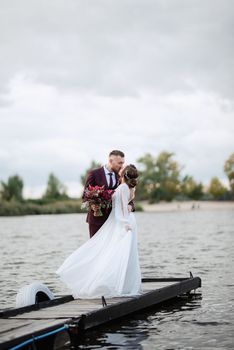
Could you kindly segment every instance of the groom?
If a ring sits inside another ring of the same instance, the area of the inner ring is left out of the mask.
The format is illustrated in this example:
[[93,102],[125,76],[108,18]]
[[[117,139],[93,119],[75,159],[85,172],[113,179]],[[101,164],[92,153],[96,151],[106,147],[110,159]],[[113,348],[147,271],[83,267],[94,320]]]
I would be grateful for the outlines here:
[[[123,152],[119,150],[114,150],[110,152],[108,162],[105,166],[97,169],[91,170],[87,176],[85,187],[86,189],[89,185],[94,186],[104,186],[105,189],[111,189],[115,190],[119,184],[119,173],[122,168],[124,164],[125,156]],[[103,212],[103,216],[94,216],[95,204],[90,212],[88,212],[86,221],[89,225],[90,238],[97,232],[107,219],[111,211],[111,207],[107,212]],[[134,206],[132,202],[130,204],[134,211]]]

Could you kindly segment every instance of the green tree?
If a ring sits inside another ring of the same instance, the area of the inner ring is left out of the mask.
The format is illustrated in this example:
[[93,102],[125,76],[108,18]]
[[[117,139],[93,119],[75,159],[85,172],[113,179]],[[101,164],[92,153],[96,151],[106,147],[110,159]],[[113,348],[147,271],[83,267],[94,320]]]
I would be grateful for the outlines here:
[[217,177],[213,177],[210,182],[210,184],[208,188],[208,193],[210,193],[215,199],[219,199],[223,197],[226,191],[226,189],[225,188]]
[[228,178],[232,195],[234,196],[234,153],[232,153],[228,159],[226,161],[224,165],[224,170]]
[[85,185],[86,179],[87,176],[90,171],[94,169],[98,168],[102,166],[99,162],[97,162],[94,160],[92,160],[90,166],[89,165],[88,169],[85,170],[84,174],[81,175],[81,182],[84,186]]
[[2,199],[8,201],[12,200],[21,201],[23,200],[23,181],[18,175],[14,175],[14,176],[9,177],[7,182],[5,184],[2,180],[1,184],[1,188],[0,192],[1,196]]
[[203,192],[203,187],[202,183],[198,183],[194,180],[192,176],[187,175],[182,179],[181,184],[181,194],[188,198],[196,200],[201,199],[204,193]]
[[179,178],[181,170],[177,162],[173,160],[173,153],[165,152],[161,152],[158,156],[154,158],[150,153],[146,154],[142,157],[137,160],[137,161],[140,166],[140,180],[137,193],[139,199],[147,199],[151,202],[157,202],[161,200],[165,200],[170,201],[180,192],[180,183]]
[[47,187],[45,192],[43,196],[43,199],[64,199],[68,198],[68,196],[66,192],[66,188],[53,173],[50,173],[48,178]]

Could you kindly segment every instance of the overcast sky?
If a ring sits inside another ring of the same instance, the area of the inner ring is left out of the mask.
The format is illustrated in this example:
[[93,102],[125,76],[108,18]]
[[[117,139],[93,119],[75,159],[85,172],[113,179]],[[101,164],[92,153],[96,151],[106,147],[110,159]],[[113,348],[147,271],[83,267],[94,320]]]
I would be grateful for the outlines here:
[[163,150],[174,152],[175,158],[184,168],[183,172],[206,184],[214,175],[225,181],[223,164],[234,150],[234,59],[233,55],[234,41],[234,4],[232,0],[45,0],[0,0],[0,180],[6,181],[9,176],[17,173],[23,178],[25,185],[25,195],[33,197],[41,195],[50,172],[54,172],[62,182],[67,185],[70,194],[78,196],[80,189],[80,176],[94,158],[104,164],[111,149],[119,149],[125,152],[127,162],[135,162],[137,158],[148,152],[156,156]]

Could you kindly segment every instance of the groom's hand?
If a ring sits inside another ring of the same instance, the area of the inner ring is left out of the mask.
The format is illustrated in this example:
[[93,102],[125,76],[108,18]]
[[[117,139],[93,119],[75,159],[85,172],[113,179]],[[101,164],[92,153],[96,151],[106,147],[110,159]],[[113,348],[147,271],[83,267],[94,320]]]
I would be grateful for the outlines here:
[[135,212],[135,208],[134,203],[133,201],[130,201],[129,204],[131,207],[131,211],[134,212]]
[[99,206],[95,204],[92,204],[91,207],[91,209],[95,212],[99,210]]
[[129,213],[132,212],[132,208],[133,210],[132,205],[129,204],[128,207],[128,211]]

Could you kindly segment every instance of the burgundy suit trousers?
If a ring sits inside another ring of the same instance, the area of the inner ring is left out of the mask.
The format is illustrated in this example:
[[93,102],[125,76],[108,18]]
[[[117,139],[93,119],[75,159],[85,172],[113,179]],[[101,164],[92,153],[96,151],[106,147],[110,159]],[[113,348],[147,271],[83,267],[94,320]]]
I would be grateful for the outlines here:
[[98,226],[99,225],[89,224],[89,230],[90,238],[95,235],[96,232],[100,229],[102,225]]

